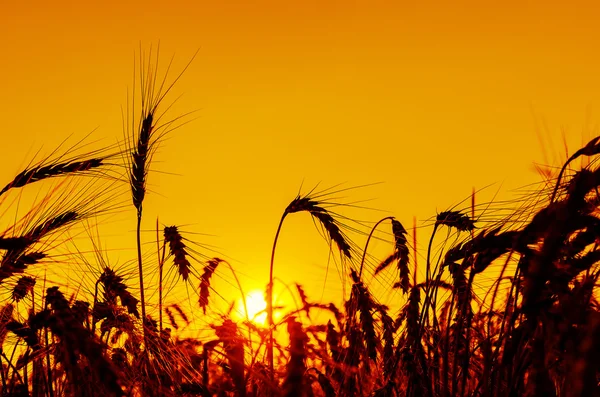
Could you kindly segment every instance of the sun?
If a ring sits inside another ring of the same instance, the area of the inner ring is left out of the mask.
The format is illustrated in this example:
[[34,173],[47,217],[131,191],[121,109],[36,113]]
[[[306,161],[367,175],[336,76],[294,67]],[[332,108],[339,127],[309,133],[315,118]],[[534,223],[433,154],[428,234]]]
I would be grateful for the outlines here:
[[[264,325],[267,317],[266,310],[267,305],[265,299],[263,290],[255,290],[246,294],[246,305],[248,313],[249,320],[257,324]],[[244,305],[241,298],[238,306],[241,312],[245,317],[245,312]]]

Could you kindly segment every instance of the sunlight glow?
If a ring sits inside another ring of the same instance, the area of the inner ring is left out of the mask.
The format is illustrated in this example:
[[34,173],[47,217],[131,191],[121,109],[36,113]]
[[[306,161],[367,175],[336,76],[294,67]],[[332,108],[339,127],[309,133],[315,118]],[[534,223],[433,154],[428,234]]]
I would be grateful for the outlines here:
[[[246,294],[246,304],[250,321],[260,325],[265,325],[267,316],[266,311],[266,303],[264,295],[264,291],[260,290],[255,290]],[[239,304],[239,308],[240,312],[245,314],[244,305],[240,298]]]

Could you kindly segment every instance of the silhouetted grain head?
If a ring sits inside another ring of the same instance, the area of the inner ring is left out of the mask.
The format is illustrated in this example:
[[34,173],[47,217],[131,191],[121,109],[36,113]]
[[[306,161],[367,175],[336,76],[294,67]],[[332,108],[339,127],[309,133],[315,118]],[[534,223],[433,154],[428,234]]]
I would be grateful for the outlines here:
[[171,304],[170,307],[175,310],[188,326],[190,323],[190,321],[187,315],[180,306],[181,305],[175,304]]
[[34,315],[32,315],[27,323],[23,323],[15,320],[9,321],[6,325],[6,329],[25,342],[27,346],[34,350],[38,350],[41,347],[37,331],[47,326],[50,313],[46,309]]
[[169,308],[170,307],[166,307],[164,310],[164,311],[167,316],[172,327],[177,330],[179,329],[179,327],[172,312]]
[[339,249],[346,258],[352,259],[351,251],[351,247],[349,243],[332,216],[326,212],[311,212],[312,215],[319,220],[321,224],[328,234],[331,240],[336,243]]
[[223,260],[219,258],[213,258],[208,261],[204,269],[201,279],[200,287],[199,302],[200,307],[203,309],[203,313],[206,314],[206,308],[208,304],[208,300],[210,292],[210,280],[218,265]]
[[382,328],[383,349],[383,353],[382,357],[384,378],[388,379],[393,374],[394,366],[394,349],[395,339],[394,335],[396,330],[394,321],[388,314],[387,308],[382,305],[378,305],[377,310],[380,316]]
[[80,324],[87,325],[88,320],[90,315],[90,306],[89,302],[84,301],[80,300],[76,300],[71,307],[71,309],[76,321]]
[[178,229],[177,226],[164,227],[164,236],[165,242],[167,242],[169,246],[171,255],[174,257],[174,263],[178,270],[178,274],[182,277],[184,281],[187,281],[190,273],[191,265],[187,257],[186,246]]
[[570,179],[566,187],[567,197],[566,199],[570,206],[577,207],[578,210],[583,210],[590,207],[585,205],[586,203],[585,199],[588,194],[600,184],[600,174],[596,171],[592,171],[585,168],[576,172]]
[[311,319],[310,318],[310,309],[312,305],[308,302],[306,294],[303,288],[300,284],[296,283],[296,288],[300,297],[303,307],[301,308],[305,311],[307,318]]
[[376,268],[374,274],[376,275],[388,267],[394,262],[397,261],[397,267],[399,271],[400,281],[394,284],[394,288],[402,288],[403,292],[407,293],[410,286],[410,271],[408,266],[409,260],[409,249],[407,245],[406,231],[400,222],[392,218],[392,229],[394,237],[394,252],[383,260]]
[[0,269],[0,284],[5,279],[15,274],[22,274],[29,266],[37,263],[46,257],[46,254],[39,252],[24,253],[18,252],[12,252],[8,251],[1,260]]
[[[141,106],[139,120],[134,114],[128,115],[127,126],[130,153],[129,166],[130,170],[129,175],[133,203],[140,216],[146,192],[147,175],[152,156],[160,139],[169,131],[177,127],[172,125],[178,118],[165,122],[161,122],[162,114],[160,108],[165,98],[189,66],[191,61],[171,83],[167,84],[166,80],[170,64],[161,82],[158,81],[158,57],[154,66],[150,58],[146,61],[142,61],[140,77],[141,93]],[[130,112],[137,113],[135,104]]]
[[335,242],[342,254],[349,259],[352,259],[350,242],[340,229],[337,222],[325,208],[321,206],[320,202],[312,199],[307,196],[301,197],[299,196],[291,202],[285,210],[285,214],[295,213],[304,211],[309,212],[312,216],[318,220],[327,233],[330,239]]
[[472,247],[472,251],[476,251],[477,253],[472,266],[472,271],[476,274],[485,270],[491,263],[502,255],[510,251],[515,247],[519,232],[515,231],[510,231],[499,233],[499,228],[491,230],[487,233],[480,233],[481,238],[476,238]]
[[0,250],[17,251],[22,251],[32,243],[30,240],[23,236],[18,237],[0,237]]
[[20,173],[8,184],[0,191],[0,195],[13,188],[19,188],[32,183],[45,179],[56,177],[72,175],[89,171],[100,167],[104,164],[105,158],[93,158],[93,159],[74,161],[70,161],[45,165],[38,165],[25,170]]
[[287,213],[294,213],[304,211],[311,211],[318,207],[319,203],[307,196],[302,197],[298,196],[288,205],[285,211]]
[[151,108],[149,109],[143,109],[143,114],[136,143],[131,154],[131,163],[130,180],[132,195],[132,200],[135,207],[140,213],[145,196],[146,190],[146,182],[147,176],[152,132],[154,129],[154,113],[156,109]]
[[107,302],[115,304],[117,296],[121,300],[121,304],[126,307],[129,313],[134,315],[137,318],[139,318],[139,313],[137,307],[139,300],[132,295],[128,290],[127,285],[123,282],[123,278],[115,273],[115,272],[107,266],[99,278],[99,282],[104,286],[104,297]]
[[398,251],[394,251],[394,252],[385,258],[376,268],[374,272],[374,275],[376,275],[390,266],[395,261],[400,257],[400,253]]
[[326,340],[330,350],[332,359],[336,362],[341,362],[341,355],[340,336],[339,332],[335,328],[331,321],[328,321],[326,335]]
[[458,307],[464,307],[467,301],[469,301],[470,293],[469,287],[465,276],[465,272],[462,266],[456,264],[449,267],[453,280],[453,293],[457,296],[458,302]]
[[80,219],[80,214],[74,211],[67,211],[47,220],[39,225],[35,227],[24,236],[32,241],[36,242],[46,235],[50,233],[68,225]]
[[473,220],[471,220],[469,216],[457,211],[445,211],[438,214],[436,220],[436,225],[446,225],[444,226],[455,228],[460,231],[472,231],[475,227]]
[[364,335],[364,339],[367,349],[367,353],[369,358],[375,361],[377,358],[377,338],[375,330],[375,324],[372,311],[375,309],[375,304],[368,290],[360,280],[358,274],[353,270],[351,270],[351,277],[354,283],[352,289],[350,303],[349,315],[353,317],[355,309],[360,312],[360,316],[359,316],[361,328]]
[[32,291],[34,287],[36,282],[35,278],[28,276],[22,276],[17,282],[12,292],[12,299],[18,302],[25,298]]

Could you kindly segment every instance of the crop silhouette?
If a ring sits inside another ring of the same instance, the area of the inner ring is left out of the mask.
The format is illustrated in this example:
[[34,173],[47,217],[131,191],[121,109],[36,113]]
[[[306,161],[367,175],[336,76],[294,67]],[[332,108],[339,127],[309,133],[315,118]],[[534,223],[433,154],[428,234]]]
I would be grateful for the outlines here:
[[[371,226],[363,248],[350,238],[348,220],[336,212],[330,190],[297,195],[282,212],[272,249],[269,277],[265,277],[266,325],[251,320],[244,301],[245,319],[237,320],[229,312],[210,317],[213,296],[218,295],[213,278],[225,274],[232,276],[243,300],[246,296],[233,266],[222,258],[200,256],[183,228],[174,225],[157,228],[155,245],[142,244],[141,224],[150,166],[160,139],[186,121],[184,116],[167,119],[161,106],[179,78],[158,77],[158,62],[140,55],[140,96],[133,94],[124,120],[126,137],[123,143],[78,156],[56,154],[22,170],[0,190],[0,198],[55,181],[54,187],[23,216],[0,233],[0,285],[2,289],[0,313],[0,378],[2,396],[327,396],[423,396],[432,397],[585,396],[600,395],[600,308],[596,299],[600,257],[600,168],[594,158],[599,154],[597,137],[568,159],[554,182],[525,197],[506,217],[491,219],[473,201],[470,208],[445,210],[433,217],[422,270],[417,263],[416,222],[412,236],[398,219],[388,215]],[[301,304],[295,308],[273,306],[276,243],[285,219],[296,212],[311,216],[333,250],[345,264],[342,282],[351,284],[342,306],[313,302],[298,283],[294,293]],[[105,260],[100,245],[96,245],[98,265],[85,264],[95,280],[92,287],[55,284],[41,270],[59,266],[74,266],[81,258],[56,254],[69,240],[69,233],[88,220],[132,204],[136,212],[136,266],[133,275]],[[380,303],[371,289],[367,275],[398,291],[395,310]],[[374,258],[368,251],[370,242],[387,223],[392,225],[385,235],[391,251],[384,258]],[[173,282],[194,286],[188,302],[169,303],[168,273]],[[196,320],[210,323],[203,337],[188,336],[185,331]],[[148,284],[143,271],[158,264],[158,279]],[[578,170],[570,168],[579,156],[591,157],[586,166]],[[148,299],[158,299],[158,314],[148,310]],[[130,278],[138,278],[138,286],[129,285]],[[382,278],[393,270],[394,280]]]

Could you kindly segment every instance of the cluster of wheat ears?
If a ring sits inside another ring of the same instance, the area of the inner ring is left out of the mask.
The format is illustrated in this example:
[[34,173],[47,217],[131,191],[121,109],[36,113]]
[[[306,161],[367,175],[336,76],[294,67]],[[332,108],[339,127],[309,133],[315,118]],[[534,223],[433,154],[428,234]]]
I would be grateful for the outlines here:
[[[0,191],[0,205],[45,180],[60,181],[42,201],[0,234],[0,283],[3,302],[0,311],[0,377],[2,396],[370,396],[600,396],[600,312],[595,295],[599,271],[600,220],[598,216],[600,171],[594,159],[600,152],[600,138],[594,139],[571,156],[554,178],[541,188],[512,203],[508,216],[485,216],[484,211],[450,210],[436,214],[425,257],[417,268],[416,244],[400,221],[390,216],[375,222],[363,248],[348,237],[348,221],[333,211],[327,194],[314,192],[296,197],[284,210],[275,236],[266,291],[267,320],[264,325],[222,314],[204,338],[188,337],[177,331],[194,317],[202,318],[211,308],[212,276],[221,272],[236,275],[230,263],[217,257],[201,261],[191,255],[188,241],[177,226],[167,226],[157,238],[156,251],[143,246],[141,225],[151,160],[162,138],[187,120],[183,117],[166,119],[165,98],[179,78],[157,78],[157,62],[140,55],[139,89],[124,117],[125,143],[74,157],[53,156],[27,167]],[[300,285],[296,288],[301,305],[274,320],[273,287],[277,238],[287,216],[301,212],[312,217],[347,270],[344,275],[351,286],[342,306],[311,302]],[[126,277],[105,261],[98,245],[97,264],[85,264],[94,281],[89,293],[51,284],[37,269],[55,265],[74,266],[82,257],[55,254],[74,225],[122,206],[90,185],[99,180],[126,186],[137,215],[137,254],[134,278]],[[379,303],[364,280],[367,263],[375,278],[396,269],[397,311]],[[166,304],[171,289],[165,287],[167,274],[176,274],[178,282],[193,286],[195,314],[181,304]],[[389,236],[391,255],[375,263],[367,248],[373,236]],[[144,285],[144,268],[158,265],[158,281]],[[158,292],[158,309],[154,319],[147,309],[149,291]],[[312,312],[326,313],[327,323],[315,323],[310,317]],[[576,172],[572,166],[579,157],[590,160]],[[286,342],[273,335],[287,330]],[[423,281],[417,282],[416,271],[426,274]],[[83,181],[66,190],[70,180]]]

